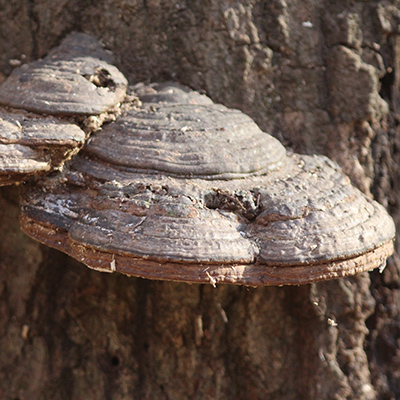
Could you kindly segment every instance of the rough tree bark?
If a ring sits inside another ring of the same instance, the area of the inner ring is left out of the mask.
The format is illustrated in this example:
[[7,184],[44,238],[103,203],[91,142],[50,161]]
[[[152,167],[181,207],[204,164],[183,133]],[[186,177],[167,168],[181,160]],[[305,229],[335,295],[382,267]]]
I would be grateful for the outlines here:
[[[93,272],[63,254],[43,246],[26,237],[18,228],[18,187],[7,187],[0,189],[0,399],[62,399],[383,399],[400,398],[400,300],[398,258],[394,256],[383,273],[376,272],[341,280],[296,287],[250,289],[245,287],[194,285],[151,281]],[[323,153],[336,160],[359,188],[386,205],[399,225],[400,103],[400,1],[256,0],[202,0],[102,0],[96,1],[0,0],[0,81],[10,73],[16,59],[25,62],[42,56],[73,29],[95,34],[117,55],[118,65],[131,82],[176,80],[198,90],[204,90],[212,99],[250,114],[262,127],[299,153]]]

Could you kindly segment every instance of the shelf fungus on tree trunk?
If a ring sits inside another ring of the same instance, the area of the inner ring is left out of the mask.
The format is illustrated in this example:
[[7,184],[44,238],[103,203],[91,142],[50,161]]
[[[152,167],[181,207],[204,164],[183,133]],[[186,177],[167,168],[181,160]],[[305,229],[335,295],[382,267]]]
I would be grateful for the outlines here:
[[126,93],[127,81],[115,66],[111,65],[112,55],[93,37],[79,33],[73,33],[43,59],[22,66],[14,70],[10,76],[0,87],[0,186],[22,181],[35,174],[47,172],[60,167],[66,159],[77,153],[84,143],[87,136],[92,129],[98,129],[104,120],[112,119]]
[[142,104],[138,106],[126,105],[120,117],[93,135],[80,153],[71,160],[61,173],[39,179],[26,187],[22,195],[21,223],[25,232],[42,242],[66,252],[93,269],[149,278],[200,283],[231,283],[255,286],[268,285],[302,284],[350,275],[381,266],[393,251],[394,223],[382,206],[368,198],[351,185],[338,166],[325,157],[290,154],[276,139],[261,131],[251,118],[240,112],[214,103],[206,97],[174,84],[138,86],[134,89]]

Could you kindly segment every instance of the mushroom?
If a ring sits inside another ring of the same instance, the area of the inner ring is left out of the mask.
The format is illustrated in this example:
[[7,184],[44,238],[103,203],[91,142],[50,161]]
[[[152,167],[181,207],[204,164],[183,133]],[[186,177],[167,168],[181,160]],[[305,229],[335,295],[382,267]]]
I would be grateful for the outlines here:
[[24,231],[35,239],[65,252],[95,270],[121,273],[139,277],[197,283],[232,283],[252,286],[267,285],[296,285],[347,276],[382,266],[393,251],[394,223],[383,207],[353,187],[337,165],[324,156],[309,156],[290,153],[273,137],[261,131],[251,118],[241,112],[212,102],[209,98],[175,84],[153,85],[134,87],[142,105],[126,104],[121,116],[98,133],[94,133],[89,141],[61,172],[26,185],[22,193],[21,224]]
[[94,37],[80,33],[75,33],[70,35],[56,48],[51,51],[45,58],[16,68],[10,76],[0,87],[0,162],[0,186],[25,180],[34,174],[46,172],[61,167],[64,161],[78,152],[91,130],[99,128],[104,120],[112,119],[126,93],[127,81],[117,68],[110,64],[112,57]]

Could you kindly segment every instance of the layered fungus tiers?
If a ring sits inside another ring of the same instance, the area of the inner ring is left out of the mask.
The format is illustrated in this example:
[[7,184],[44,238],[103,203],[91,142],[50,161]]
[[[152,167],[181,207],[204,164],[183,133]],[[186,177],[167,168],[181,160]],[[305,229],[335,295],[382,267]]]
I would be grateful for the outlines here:
[[351,185],[338,166],[325,157],[289,154],[277,140],[264,132],[245,114],[214,103],[207,97],[174,84],[139,86],[134,89],[141,102],[126,104],[120,117],[93,134],[80,153],[67,163],[62,172],[37,180],[26,187],[22,195],[22,210],[21,221],[24,231],[41,242],[64,251],[93,269],[149,278],[200,283],[231,283],[255,286],[268,285],[302,284],[345,276],[380,267],[393,250],[394,223],[382,206],[368,198]]
[[48,172],[61,166],[63,162],[77,152],[84,143],[86,134],[75,124],[53,118],[36,116],[9,112],[0,109],[0,186],[11,184],[25,180],[33,175]]
[[115,113],[126,94],[127,82],[123,75],[111,63],[112,57],[95,38],[84,34],[75,33],[70,35],[56,48],[51,51],[45,58],[16,68],[10,76],[0,87],[0,186],[27,180],[32,175],[44,173],[61,167],[63,162],[78,152],[90,132],[86,127],[92,126],[98,129],[103,121],[109,119],[111,114]]

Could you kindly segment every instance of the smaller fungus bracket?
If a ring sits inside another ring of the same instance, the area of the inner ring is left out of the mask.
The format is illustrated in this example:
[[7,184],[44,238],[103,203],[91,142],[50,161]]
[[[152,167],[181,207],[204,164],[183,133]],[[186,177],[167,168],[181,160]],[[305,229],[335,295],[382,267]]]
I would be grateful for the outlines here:
[[36,174],[45,173],[58,168],[68,159],[78,152],[85,142],[86,135],[77,125],[52,117],[45,118],[21,113],[17,114],[2,110],[0,114],[0,186],[23,181]]
[[126,94],[127,82],[125,78],[117,68],[109,63],[111,56],[94,37],[80,33],[75,33],[68,36],[60,46],[52,50],[47,57],[16,68],[10,76],[0,87],[0,104],[14,108],[54,115],[94,115],[103,113],[108,111],[122,102]]
[[84,149],[88,156],[132,172],[162,173],[179,178],[200,178],[208,180],[239,178],[262,174],[277,168],[286,162],[286,150],[275,138],[262,132],[252,119],[238,110],[229,109],[222,105],[212,103],[210,99],[195,92],[190,92],[175,85],[162,86],[160,93],[151,93],[154,89],[154,85],[146,90],[141,87],[138,96],[143,103],[139,109],[136,105],[126,108],[116,122],[105,127],[101,135],[93,136],[90,145]]
[[47,173],[59,168],[69,159],[80,150],[91,131],[98,129],[105,120],[114,119],[120,104],[125,98],[127,81],[115,66],[111,65],[112,55],[94,37],[81,33],[73,33],[65,38],[63,42],[43,59],[16,68],[11,75],[0,87],[0,175],[0,186],[27,180],[34,175]]
[[230,283],[254,286],[265,285],[295,285],[342,277],[380,267],[393,250],[394,223],[383,207],[368,198],[353,186],[337,165],[325,157],[288,154],[278,141],[260,130],[250,118],[237,110],[231,110],[176,84],[137,86],[137,94],[143,105],[127,106],[117,120],[107,125],[101,133],[94,133],[91,139],[60,173],[25,186],[22,195],[21,226],[26,233],[40,241],[69,254],[93,269],[149,278],[199,283]]

